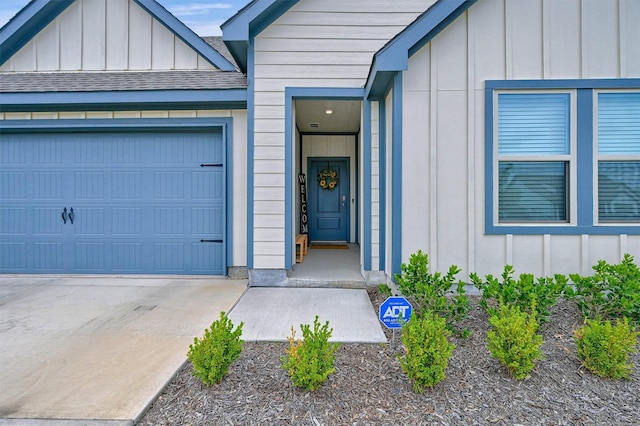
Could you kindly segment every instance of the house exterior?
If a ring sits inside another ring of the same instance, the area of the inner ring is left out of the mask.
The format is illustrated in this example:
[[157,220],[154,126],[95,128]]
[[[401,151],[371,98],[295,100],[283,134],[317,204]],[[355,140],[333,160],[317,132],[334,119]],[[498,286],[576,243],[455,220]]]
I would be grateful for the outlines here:
[[429,254],[434,271],[456,264],[466,273],[498,274],[507,262],[519,271],[543,275],[588,271],[599,258],[617,263],[624,253],[640,254],[640,44],[640,2],[629,0],[415,0],[402,1],[254,0],[222,25],[222,39],[201,39],[153,0],[34,0],[0,31],[0,271],[7,273],[134,273],[247,275],[253,285],[287,285],[287,272],[295,266],[295,235],[308,231],[311,241],[345,241],[359,244],[362,276],[371,284],[388,281],[418,248]]

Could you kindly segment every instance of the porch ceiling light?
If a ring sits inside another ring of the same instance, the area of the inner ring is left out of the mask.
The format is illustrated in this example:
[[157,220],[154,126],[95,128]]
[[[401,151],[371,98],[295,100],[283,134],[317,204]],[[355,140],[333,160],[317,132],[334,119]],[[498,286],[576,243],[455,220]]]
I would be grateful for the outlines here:
[[329,115],[333,113],[333,110],[331,109],[326,109],[325,112],[328,116]]

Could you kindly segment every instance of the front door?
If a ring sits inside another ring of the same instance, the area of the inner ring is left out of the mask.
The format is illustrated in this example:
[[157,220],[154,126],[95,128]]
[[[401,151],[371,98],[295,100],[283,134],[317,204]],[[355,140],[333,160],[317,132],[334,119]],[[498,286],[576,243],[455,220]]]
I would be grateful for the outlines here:
[[309,198],[308,200],[310,241],[348,241],[350,209],[349,178],[349,158],[308,158],[308,186]]

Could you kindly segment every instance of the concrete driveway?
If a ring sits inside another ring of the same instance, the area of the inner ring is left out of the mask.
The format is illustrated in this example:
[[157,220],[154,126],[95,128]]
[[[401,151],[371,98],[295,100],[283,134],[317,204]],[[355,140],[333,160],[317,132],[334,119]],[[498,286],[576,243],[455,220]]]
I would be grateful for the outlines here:
[[247,288],[247,281],[196,277],[30,276],[0,276],[0,424],[77,424],[107,424],[132,424],[185,361],[189,344],[224,311],[228,312]]

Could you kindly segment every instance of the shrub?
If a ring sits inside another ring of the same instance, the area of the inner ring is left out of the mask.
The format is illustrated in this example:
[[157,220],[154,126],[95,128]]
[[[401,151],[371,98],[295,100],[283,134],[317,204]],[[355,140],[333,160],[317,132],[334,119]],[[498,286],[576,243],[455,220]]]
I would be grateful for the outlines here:
[[586,318],[603,320],[626,317],[636,325],[640,324],[640,270],[634,262],[634,258],[630,254],[625,254],[621,263],[612,265],[603,260],[598,261],[593,268],[594,274],[585,278],[577,274],[571,274],[570,277],[575,285],[575,293],[573,297],[579,309]]
[[386,296],[384,297],[389,297],[392,295],[392,291],[390,287],[388,285],[384,284],[379,284],[378,289],[381,295]]
[[532,274],[521,274],[517,280],[513,278],[514,268],[510,265],[506,265],[502,274],[502,281],[490,275],[486,276],[485,281],[481,280],[478,275],[474,273],[470,274],[470,278],[475,287],[483,293],[479,305],[491,315],[496,315],[500,301],[505,304],[511,304],[519,307],[521,311],[530,312],[531,306],[536,306],[535,316],[541,322],[549,322],[550,308],[557,303],[558,298],[569,292],[568,279],[563,275],[557,274],[553,277],[539,278],[535,279]]
[[308,324],[300,324],[303,337],[302,341],[295,339],[295,331],[292,326],[292,335],[286,338],[290,342],[282,361],[282,368],[286,370],[295,386],[311,391],[320,387],[335,370],[334,366],[335,354],[340,345],[336,343],[329,343],[328,341],[332,334],[333,329],[329,328],[328,320],[321,326],[317,315],[313,324],[313,331]]
[[455,277],[461,270],[453,264],[445,275],[438,272],[431,274],[429,270],[428,255],[419,250],[410,256],[409,264],[401,264],[401,274],[396,274],[395,279],[401,293],[410,300],[414,308],[416,316],[420,317],[424,313],[430,311],[445,318],[448,329],[464,336],[468,335],[467,329],[460,331],[455,329],[454,323],[465,318],[469,309],[469,302],[466,295],[463,282],[459,280],[453,292]]
[[413,382],[414,392],[421,393],[425,387],[432,387],[439,382],[445,379],[445,369],[447,368],[449,359],[455,347],[448,339],[451,334],[447,327],[445,319],[432,312],[425,312],[420,318],[413,317],[402,329],[401,339],[406,349],[406,354],[399,358],[402,369]]
[[516,305],[502,304],[490,317],[490,323],[493,328],[487,333],[488,347],[491,355],[505,366],[511,376],[519,380],[525,378],[535,366],[537,360],[542,358],[540,347],[543,340],[541,335],[536,334],[538,325],[535,315],[536,310],[535,306],[530,307],[532,314],[523,311]]
[[206,385],[211,385],[220,381],[226,374],[230,366],[241,354],[243,341],[239,339],[242,333],[243,322],[234,330],[232,321],[228,318],[224,312],[220,312],[220,318],[212,323],[209,329],[205,329],[204,336],[200,339],[194,337],[194,343],[189,346],[187,357],[193,365],[194,369],[193,374],[198,378]]
[[629,379],[633,372],[633,364],[629,360],[629,355],[637,351],[636,347],[638,333],[629,324],[628,318],[618,319],[616,325],[612,325],[611,321],[593,320],[586,320],[585,325],[574,331],[574,339],[576,343],[577,353],[583,364],[588,370],[601,377],[615,379]]

